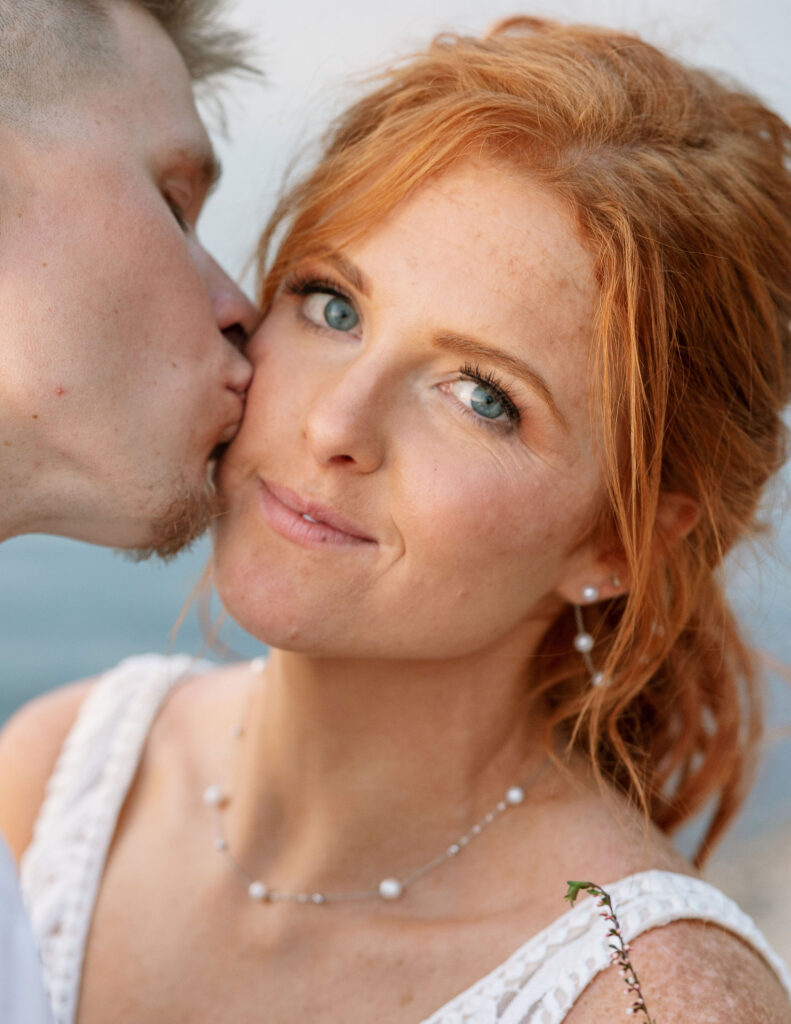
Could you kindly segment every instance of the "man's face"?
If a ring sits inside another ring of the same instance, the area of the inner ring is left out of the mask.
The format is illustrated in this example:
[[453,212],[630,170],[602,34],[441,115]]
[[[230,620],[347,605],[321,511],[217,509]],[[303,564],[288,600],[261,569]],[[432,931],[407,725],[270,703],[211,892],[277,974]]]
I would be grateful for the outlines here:
[[213,178],[210,143],[194,106],[190,80],[181,56],[155,19],[133,4],[110,5],[120,52],[117,70],[69,98],[30,134],[4,129],[0,193],[2,272],[0,276],[0,460],[5,474],[4,493],[26,494],[10,532],[52,532],[125,548],[159,547],[166,552],[188,538],[208,504],[207,463],[218,444],[230,440],[240,423],[251,368],[235,346],[257,325],[257,312],[199,245],[193,228]]

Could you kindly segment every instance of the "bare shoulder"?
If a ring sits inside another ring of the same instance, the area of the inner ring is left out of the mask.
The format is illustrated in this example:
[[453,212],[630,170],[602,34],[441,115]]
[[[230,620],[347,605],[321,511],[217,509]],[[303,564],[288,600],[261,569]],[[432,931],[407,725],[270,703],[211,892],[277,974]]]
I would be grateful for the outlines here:
[[558,776],[554,789],[538,808],[530,829],[529,841],[541,866],[543,888],[561,899],[566,891],[566,882],[571,879],[587,879],[605,887],[628,876],[651,870],[660,870],[695,876],[696,872],[690,863],[674,846],[671,840],[644,817],[641,812],[617,793],[602,788],[582,776],[575,778]]
[[35,699],[22,707],[7,722],[0,733],[0,829],[5,837],[17,861],[31,841],[34,825],[45,794],[46,786],[64,741],[75,721],[81,707],[91,688],[93,680],[84,680],[60,688]]
[[[735,935],[713,925],[698,921],[681,921],[644,933],[631,944],[631,961],[639,978],[651,1019],[662,1024],[732,1024],[737,1021],[753,1024],[791,1024],[791,1003],[774,972],[755,951]],[[568,1024],[596,1024],[617,1014],[623,1014],[630,1002],[623,979],[615,969],[608,969],[597,976],[584,992],[567,1017]]]
[[[45,796],[47,786],[64,742],[96,680],[88,679],[56,689],[26,704],[11,717],[0,733],[0,829],[17,861],[31,843],[36,820]],[[145,768],[151,767],[150,761],[169,772],[188,768],[201,752],[203,733],[225,717],[230,721],[238,714],[240,683],[250,679],[249,669],[244,665],[226,667],[192,676],[171,691],[153,725],[143,760]]]
[[[662,1024],[791,1024],[791,1002],[774,972],[757,952],[734,934],[712,924],[694,920],[682,920],[646,931],[631,943],[631,961],[639,977],[652,1021]],[[542,876],[542,891],[554,893],[556,904],[570,879],[588,879],[606,888],[629,876],[656,869],[699,878],[698,873],[665,836],[617,794],[601,790],[581,777],[574,785],[559,786],[557,799],[548,802],[542,809],[537,828]],[[608,968],[593,979],[566,1017],[568,1024],[593,1024],[625,1018],[632,1001],[618,968]]]

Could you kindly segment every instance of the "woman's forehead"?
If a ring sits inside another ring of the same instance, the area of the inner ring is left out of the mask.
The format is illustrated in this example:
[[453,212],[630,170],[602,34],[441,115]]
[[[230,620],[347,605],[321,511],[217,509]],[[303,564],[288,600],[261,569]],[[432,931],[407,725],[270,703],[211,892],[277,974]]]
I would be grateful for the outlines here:
[[485,321],[499,322],[504,315],[528,319],[534,329],[576,334],[581,327],[589,329],[598,294],[593,258],[568,207],[550,191],[497,165],[477,163],[463,164],[422,187],[401,203],[378,225],[344,250],[374,282],[406,280],[438,311],[447,301]]

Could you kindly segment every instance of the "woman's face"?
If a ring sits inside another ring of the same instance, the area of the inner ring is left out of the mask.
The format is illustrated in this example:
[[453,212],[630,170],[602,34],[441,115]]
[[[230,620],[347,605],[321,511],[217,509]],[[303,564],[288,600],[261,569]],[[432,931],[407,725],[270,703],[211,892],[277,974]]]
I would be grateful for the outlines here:
[[286,280],[248,351],[256,369],[243,426],[223,460],[218,482],[228,510],[216,526],[215,578],[226,608],[246,629],[274,646],[317,654],[412,658],[463,656],[523,636],[535,641],[564,600],[575,600],[595,569],[595,550],[581,541],[603,502],[603,484],[589,420],[587,371],[597,293],[591,259],[569,214],[555,198],[512,171],[477,162],[452,171],[407,199],[365,238],[320,260],[308,260]]

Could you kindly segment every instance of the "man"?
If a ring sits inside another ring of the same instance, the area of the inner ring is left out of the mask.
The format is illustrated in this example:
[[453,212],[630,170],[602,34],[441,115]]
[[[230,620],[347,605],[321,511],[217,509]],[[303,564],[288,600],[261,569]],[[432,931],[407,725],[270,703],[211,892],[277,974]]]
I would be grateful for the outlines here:
[[[0,0],[0,222],[1,226],[0,326],[0,540],[28,532],[48,532],[145,554],[171,555],[203,530],[213,506],[207,466],[215,453],[238,430],[251,370],[240,350],[257,322],[257,312],[196,241],[195,222],[218,172],[210,143],[193,103],[192,82],[240,65],[241,39],[214,23],[216,0]],[[0,1020],[5,1024],[38,1024],[47,1017],[32,946],[5,846],[0,843]]]

